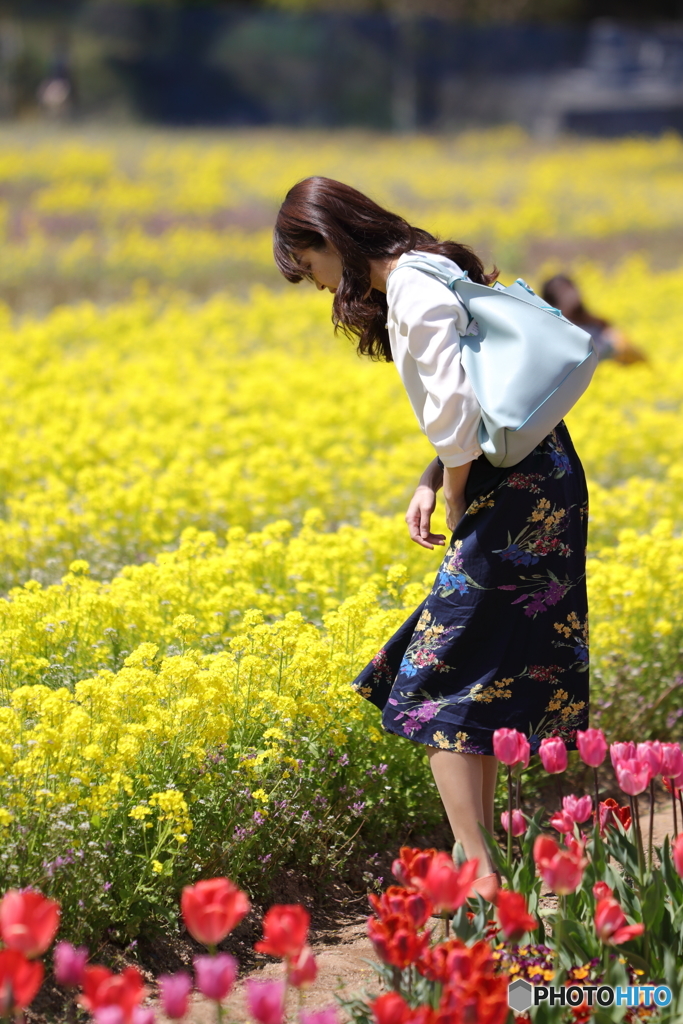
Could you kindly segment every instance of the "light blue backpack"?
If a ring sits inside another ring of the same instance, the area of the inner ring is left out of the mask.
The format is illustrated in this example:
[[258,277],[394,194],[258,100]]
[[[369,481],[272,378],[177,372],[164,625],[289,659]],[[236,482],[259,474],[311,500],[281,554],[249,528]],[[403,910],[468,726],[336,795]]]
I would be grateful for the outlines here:
[[451,272],[426,254],[403,260],[394,270],[410,267],[434,276],[459,296],[478,327],[478,334],[461,337],[461,361],[481,407],[479,443],[488,460],[496,467],[512,467],[529,454],[572,408],[587,388],[597,364],[597,357],[589,334],[563,317],[560,311],[544,302],[521,278],[506,287],[498,283],[488,286],[472,282],[466,273]]

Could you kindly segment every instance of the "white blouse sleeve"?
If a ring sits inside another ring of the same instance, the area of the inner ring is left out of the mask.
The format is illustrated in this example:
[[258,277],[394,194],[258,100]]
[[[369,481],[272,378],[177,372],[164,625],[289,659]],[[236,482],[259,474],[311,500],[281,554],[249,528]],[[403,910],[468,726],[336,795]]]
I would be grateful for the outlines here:
[[[388,283],[389,328],[395,360],[422,428],[446,467],[457,467],[478,458],[483,452],[478,443],[478,431],[481,413],[479,404],[461,363],[460,335],[467,332],[469,317],[462,301],[442,283],[421,271],[411,268],[401,268],[394,272]],[[422,395],[413,393],[421,386]]]

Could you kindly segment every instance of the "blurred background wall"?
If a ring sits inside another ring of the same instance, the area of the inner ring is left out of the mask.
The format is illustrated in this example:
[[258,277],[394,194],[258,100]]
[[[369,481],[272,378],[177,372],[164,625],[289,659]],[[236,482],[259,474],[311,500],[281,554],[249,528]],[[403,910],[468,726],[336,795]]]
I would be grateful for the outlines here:
[[274,2],[197,3],[168,0],[25,0],[0,3],[0,117],[27,120],[40,114],[54,118],[136,120],[168,125],[291,125],[309,127],[357,126],[401,131],[458,129],[514,121],[538,136],[551,136],[565,130],[598,135],[683,131],[683,0],[623,0],[348,0],[278,0]]

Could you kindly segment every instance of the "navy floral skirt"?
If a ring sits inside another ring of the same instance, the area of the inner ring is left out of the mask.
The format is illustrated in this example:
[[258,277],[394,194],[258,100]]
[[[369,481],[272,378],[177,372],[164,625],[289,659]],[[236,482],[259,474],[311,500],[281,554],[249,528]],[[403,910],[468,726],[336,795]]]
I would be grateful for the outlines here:
[[382,710],[383,729],[431,746],[465,753],[493,754],[492,732],[505,726],[525,733],[535,754],[543,737],[560,736],[569,750],[576,749],[575,730],[588,728],[589,698],[586,557],[588,498],[584,471],[563,421],[521,462],[508,469],[495,469],[483,455],[472,464],[466,488],[467,511],[455,529],[430,594],[352,683],[354,689]]

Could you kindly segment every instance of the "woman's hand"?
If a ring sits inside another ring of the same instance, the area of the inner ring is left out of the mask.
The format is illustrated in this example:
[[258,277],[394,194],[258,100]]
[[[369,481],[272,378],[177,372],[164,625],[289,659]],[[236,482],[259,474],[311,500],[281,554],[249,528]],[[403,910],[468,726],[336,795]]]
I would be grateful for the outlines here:
[[430,528],[431,518],[436,506],[436,491],[433,487],[426,484],[420,483],[416,489],[409,505],[405,518],[409,531],[412,540],[425,548],[432,550],[435,545],[444,545],[446,536],[432,533]]

